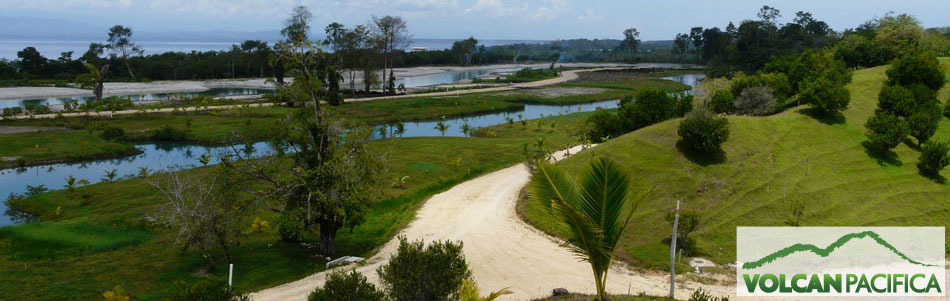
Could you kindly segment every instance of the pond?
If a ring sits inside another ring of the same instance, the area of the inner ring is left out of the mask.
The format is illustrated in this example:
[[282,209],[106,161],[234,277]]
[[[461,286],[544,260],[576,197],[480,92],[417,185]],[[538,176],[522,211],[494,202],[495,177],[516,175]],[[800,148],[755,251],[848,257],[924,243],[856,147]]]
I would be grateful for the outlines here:
[[[144,152],[138,155],[120,158],[48,165],[13,169],[0,170],[0,212],[6,212],[6,205],[2,202],[10,193],[22,194],[27,191],[27,186],[37,186],[42,185],[51,190],[64,189],[68,175],[94,183],[102,182],[107,172],[114,169],[119,178],[135,177],[143,167],[153,171],[171,168],[185,169],[200,166],[199,157],[204,154],[214,156],[231,149],[227,147],[213,147],[179,144],[141,144],[135,146]],[[471,127],[483,127],[506,123],[506,117],[517,121],[519,113],[522,119],[535,119],[545,116],[592,111],[598,108],[614,108],[620,100],[609,100],[583,104],[557,105],[526,104],[522,110],[499,112],[441,119],[449,127],[444,136],[463,137],[461,126],[467,122]],[[405,130],[403,137],[441,136],[443,134],[435,129],[436,121],[419,121],[415,122],[404,122]],[[248,150],[244,145],[237,148],[253,156],[261,156],[272,150],[271,145],[266,142],[253,143]],[[0,226],[14,224],[22,221],[12,219],[6,215],[0,214]],[[689,84],[695,84],[698,76],[676,76],[677,79]],[[375,130],[372,138],[377,139],[382,137]],[[215,157],[208,165],[219,162]]]
[[[185,92],[163,93],[151,93],[127,95],[120,95],[116,97],[128,98],[134,102],[141,101],[149,101],[166,100],[170,98],[202,96],[218,97],[227,96],[268,94],[274,92],[274,89],[252,88],[214,88],[203,91]],[[56,106],[74,102],[83,103],[90,100],[95,100],[94,96],[72,96],[70,97],[56,97],[28,99],[0,100],[0,109],[11,107],[24,107],[28,104],[37,105]]]

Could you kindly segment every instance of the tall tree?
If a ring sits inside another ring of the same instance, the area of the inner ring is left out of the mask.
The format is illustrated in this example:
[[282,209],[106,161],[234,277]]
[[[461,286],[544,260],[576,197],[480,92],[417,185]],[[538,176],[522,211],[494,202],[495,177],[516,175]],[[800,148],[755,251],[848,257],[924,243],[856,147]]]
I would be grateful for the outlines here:
[[699,62],[700,58],[701,49],[703,48],[703,37],[702,35],[703,31],[703,27],[693,27],[690,31],[689,38],[691,41],[693,46],[695,57],[697,62]]
[[531,200],[549,204],[552,211],[568,228],[567,241],[572,251],[582,260],[590,264],[594,275],[597,294],[597,300],[606,300],[606,279],[615,248],[637,204],[647,194],[643,193],[632,200],[632,205],[628,200],[629,179],[630,175],[614,162],[604,158],[595,158],[589,163],[583,176],[577,179],[572,178],[563,170],[546,162],[540,162],[528,190],[528,195]]
[[121,57],[127,69],[130,78],[134,79],[135,77],[129,62],[129,57],[143,54],[144,50],[136,44],[131,41],[131,39],[133,32],[131,28],[120,25],[115,25],[109,29],[108,36],[108,45],[113,57]]
[[626,51],[630,52],[632,58],[635,58],[640,43],[638,30],[635,28],[629,28],[623,31],[624,39],[621,43],[621,47]]
[[19,59],[19,63],[20,73],[28,76],[40,78],[45,77],[45,71],[49,62],[47,58],[46,58],[33,47],[27,47],[22,50],[17,52],[17,56]]
[[464,40],[456,41],[453,44],[451,51],[458,58],[460,66],[467,66],[473,61],[472,58],[477,48],[478,40],[473,37]]
[[101,101],[102,99],[104,84],[104,80],[108,73],[109,65],[105,64],[100,68],[92,64],[87,62],[82,64],[88,71],[89,73],[78,76],[76,80],[82,87],[92,87],[96,101]]
[[[402,49],[408,46],[411,38],[406,22],[400,16],[384,16],[379,18],[374,15],[372,18],[373,31],[374,35],[379,42],[384,56],[384,78],[388,80],[386,86],[390,94],[395,94],[394,76],[392,64],[392,56],[394,51]],[[389,70],[389,77],[386,77],[385,70],[388,66]]]
[[285,22],[285,27],[281,30],[281,34],[285,37],[286,41],[291,42],[305,41],[309,39],[310,23],[313,18],[313,16],[309,9],[305,6],[295,6],[290,17]]

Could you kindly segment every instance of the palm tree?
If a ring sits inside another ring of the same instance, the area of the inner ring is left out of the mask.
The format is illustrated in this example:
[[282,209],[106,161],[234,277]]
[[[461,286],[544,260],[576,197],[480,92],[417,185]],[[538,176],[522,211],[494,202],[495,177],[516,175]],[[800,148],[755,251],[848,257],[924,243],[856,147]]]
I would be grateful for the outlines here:
[[384,126],[377,128],[377,131],[381,138],[384,139],[387,137],[387,131],[385,126]]
[[394,134],[399,136],[401,139],[405,131],[405,125],[403,122],[399,122],[395,124],[395,129]]
[[211,162],[212,158],[208,153],[204,153],[206,154],[202,154],[198,159],[199,162],[204,166],[206,166]]
[[100,68],[88,63],[83,63],[83,65],[88,71],[88,73],[77,76],[75,82],[79,83],[83,87],[90,87],[93,89],[93,93],[97,102],[102,100],[104,80],[108,73],[109,65],[105,64]]
[[102,181],[107,182],[112,182],[117,176],[117,172],[116,168],[105,172],[105,176],[102,179]]
[[528,196],[532,201],[550,202],[552,211],[569,229],[567,242],[570,246],[570,250],[578,256],[580,260],[589,262],[594,275],[597,294],[597,300],[604,300],[606,278],[614,250],[637,204],[647,193],[643,193],[632,199],[632,204],[628,207],[629,174],[611,160],[604,158],[596,158],[590,162],[584,175],[578,179],[570,178],[565,171],[547,162],[540,162],[528,190]]
[[444,138],[444,136],[450,126],[445,124],[443,121],[438,121],[435,127],[433,128],[441,132],[441,134]]
[[469,136],[472,130],[472,128],[468,123],[464,123],[460,128],[463,133],[465,136]]

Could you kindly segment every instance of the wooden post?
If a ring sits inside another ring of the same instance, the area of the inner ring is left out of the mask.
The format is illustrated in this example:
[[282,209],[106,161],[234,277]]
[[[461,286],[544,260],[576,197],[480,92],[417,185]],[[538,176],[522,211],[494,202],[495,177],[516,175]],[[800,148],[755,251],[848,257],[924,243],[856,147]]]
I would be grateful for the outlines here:
[[680,206],[680,202],[678,199],[677,203],[674,220],[672,237],[670,249],[671,249],[670,254],[671,265],[670,274],[670,289],[669,296],[671,299],[675,299],[674,295],[675,287],[675,270],[676,248],[676,244],[678,223]]

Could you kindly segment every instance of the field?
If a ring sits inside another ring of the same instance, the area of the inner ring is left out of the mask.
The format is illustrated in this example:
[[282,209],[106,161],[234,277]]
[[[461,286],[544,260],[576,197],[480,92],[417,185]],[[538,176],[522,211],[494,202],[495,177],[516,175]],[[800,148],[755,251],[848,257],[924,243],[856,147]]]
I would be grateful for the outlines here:
[[[864,124],[876,108],[878,92],[884,80],[887,66],[857,70],[849,87],[852,96],[850,107],[838,118],[819,117],[806,107],[796,107],[776,115],[765,117],[729,116],[730,138],[724,145],[722,156],[711,158],[685,154],[677,148],[677,119],[650,126],[611,140],[594,149],[595,154],[616,161],[631,172],[636,191],[653,189],[648,198],[639,205],[616,251],[617,258],[640,267],[668,270],[669,246],[664,241],[673,230],[663,216],[672,210],[678,200],[683,201],[683,208],[701,212],[701,227],[691,237],[696,239],[700,255],[723,265],[735,261],[735,229],[739,226],[784,226],[792,216],[790,203],[805,202],[803,226],[950,226],[950,212],[946,196],[950,194],[950,184],[919,176],[916,165],[919,153],[911,139],[897,147],[892,154],[879,155],[862,145],[865,140]],[[550,233],[564,233],[544,204],[523,201],[518,208],[528,222]],[[574,172],[580,172],[590,156],[579,156],[564,160],[560,165]],[[934,139],[950,140],[950,122],[944,118]],[[948,87],[940,92],[941,101],[948,101]],[[950,177],[950,171],[943,170],[943,177]],[[940,61],[950,68],[950,59]]]

